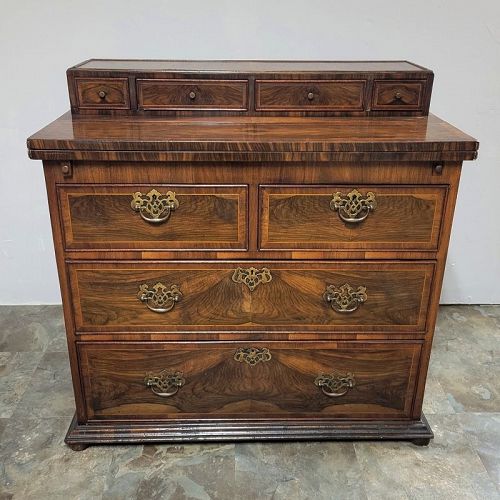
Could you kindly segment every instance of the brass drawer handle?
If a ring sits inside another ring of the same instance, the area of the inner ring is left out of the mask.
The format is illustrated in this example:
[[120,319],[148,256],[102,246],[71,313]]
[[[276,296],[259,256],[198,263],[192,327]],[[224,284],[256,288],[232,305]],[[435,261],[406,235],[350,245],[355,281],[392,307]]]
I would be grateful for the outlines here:
[[102,99],[103,99],[107,96],[107,92],[103,90],[102,90],[98,92],[98,96]]
[[162,223],[169,219],[171,212],[175,211],[180,206],[174,192],[170,191],[163,195],[155,189],[153,189],[146,194],[142,194],[141,192],[134,192],[131,207],[134,211],[139,212],[142,218],[149,223],[158,224]]
[[252,292],[260,283],[267,283],[271,281],[272,277],[270,270],[267,268],[258,269],[253,267],[248,268],[237,268],[234,272],[232,276],[232,281],[236,283],[242,283],[246,285]]
[[257,364],[261,362],[266,362],[270,361],[272,357],[271,353],[268,348],[257,348],[252,347],[248,348],[238,348],[234,355],[234,360],[240,362],[244,362],[251,366],[255,366]]
[[374,192],[368,192],[364,197],[356,188],[346,195],[344,195],[340,192],[335,193],[330,203],[330,207],[332,210],[337,211],[341,220],[347,223],[359,223],[366,219],[371,211],[375,210],[376,206],[377,206]]
[[359,306],[359,305],[367,300],[366,287],[364,286],[359,286],[356,290],[349,284],[346,283],[339,287],[332,285],[328,285],[323,295],[324,300],[337,312],[342,313],[350,313],[355,311]]
[[333,397],[340,397],[346,394],[349,390],[355,386],[355,379],[352,373],[341,374],[335,373],[329,374],[321,374],[314,380],[314,384],[321,389],[326,396]]
[[185,384],[185,380],[181,372],[170,373],[166,370],[164,370],[156,375],[152,373],[148,373],[145,377],[144,381],[146,386],[150,388],[153,393],[161,397],[169,397],[175,395],[181,387]]
[[179,285],[173,284],[169,288],[160,282],[157,282],[150,290],[149,285],[145,284],[140,285],[137,296],[141,302],[145,302],[147,307],[152,311],[158,313],[165,313],[170,311],[181,298],[182,294],[179,289]]

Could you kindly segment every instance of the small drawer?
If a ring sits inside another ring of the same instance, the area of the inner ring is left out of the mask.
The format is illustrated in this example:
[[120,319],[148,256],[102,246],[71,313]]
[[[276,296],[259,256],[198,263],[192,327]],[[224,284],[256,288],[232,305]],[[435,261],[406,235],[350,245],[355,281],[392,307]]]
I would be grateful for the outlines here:
[[75,78],[79,109],[130,109],[129,87],[127,78],[112,78],[108,79],[100,78]]
[[302,249],[307,250],[343,250],[348,249],[369,250],[423,250],[434,251],[438,249],[439,237],[447,191],[447,187],[412,186],[348,185],[288,185],[276,185],[260,187],[261,222],[260,227],[260,248],[268,250]]
[[78,332],[193,332],[203,336],[203,331],[243,332],[254,331],[337,332],[399,334],[425,332],[427,310],[434,268],[433,262],[363,261],[291,261],[161,262],[111,262],[89,263],[81,261],[68,264],[76,328]]
[[189,79],[137,79],[137,96],[139,109],[150,110],[246,110],[248,99],[248,82],[244,80],[211,80]]
[[365,80],[338,80],[334,81],[328,80],[257,80],[255,84],[256,92],[256,110],[265,111],[279,110],[288,111],[363,111],[363,99],[365,88]]
[[66,249],[101,249],[105,250],[130,249],[177,249],[187,250],[220,249],[247,249],[247,187],[235,185],[208,186],[204,185],[90,185],[65,185],[58,188],[59,201],[63,225]]
[[423,102],[423,94],[425,81],[392,81],[376,80],[374,83],[372,105],[372,110],[421,110]]
[[218,416],[222,418],[257,418],[277,416],[332,418],[363,418],[376,417],[397,418],[410,417],[421,345],[417,343],[293,342],[270,342],[244,343],[205,342],[191,343],[80,343],[78,348],[87,414],[90,420],[121,418],[127,419],[170,418]]

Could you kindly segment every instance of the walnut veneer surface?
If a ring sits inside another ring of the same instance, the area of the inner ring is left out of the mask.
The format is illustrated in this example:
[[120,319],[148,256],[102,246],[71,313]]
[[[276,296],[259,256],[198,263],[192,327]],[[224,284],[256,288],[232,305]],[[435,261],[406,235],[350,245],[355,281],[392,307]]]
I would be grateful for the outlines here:
[[421,411],[426,377],[462,161],[476,158],[478,142],[427,111],[433,74],[409,62],[123,61],[91,60],[67,71],[73,109],[28,139],[29,157],[43,160],[67,332],[77,413],[65,441],[76,450],[93,443],[210,440],[300,439],[409,439],[425,445],[433,435]]

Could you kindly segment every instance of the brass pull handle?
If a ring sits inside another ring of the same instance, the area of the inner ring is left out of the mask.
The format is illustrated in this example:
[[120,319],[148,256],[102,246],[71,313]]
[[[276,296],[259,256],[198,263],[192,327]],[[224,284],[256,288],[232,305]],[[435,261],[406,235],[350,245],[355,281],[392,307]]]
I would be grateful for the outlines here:
[[355,290],[352,286],[347,283],[339,287],[332,285],[328,285],[323,295],[324,300],[331,305],[332,309],[339,313],[351,313],[358,309],[359,305],[367,300],[366,287],[360,286]]
[[98,96],[102,99],[103,99],[107,96],[107,92],[103,90],[102,90],[98,92]]
[[395,93],[394,96],[396,100],[401,100],[402,98],[402,96],[401,91],[400,93],[399,91]]
[[158,224],[162,223],[169,219],[171,212],[175,211],[179,206],[179,203],[174,192],[169,191],[164,195],[159,192],[155,189],[153,189],[146,194],[142,194],[141,192],[135,192],[132,196],[131,207],[134,211],[139,212],[142,218],[149,223]]
[[355,386],[355,379],[352,373],[341,374],[337,373],[332,373],[330,374],[321,374],[314,380],[314,384],[321,389],[326,396],[333,397],[340,397],[346,394],[349,390]]
[[314,94],[313,92],[309,92],[307,95],[308,100],[310,101],[314,100],[315,95]]
[[359,223],[366,219],[371,211],[375,210],[377,205],[374,192],[368,192],[364,197],[356,188],[344,196],[340,191],[335,193],[330,203],[330,207],[333,211],[337,211],[340,219],[347,223]]
[[259,285],[262,283],[269,283],[272,279],[271,271],[267,268],[258,269],[253,267],[248,268],[237,268],[234,272],[232,276],[232,281],[236,283],[242,283],[246,285],[252,291]]
[[194,100],[196,97],[196,93],[193,91],[192,90],[189,94],[189,98],[192,100]]
[[272,357],[271,353],[268,348],[257,348],[252,347],[248,348],[238,348],[234,355],[234,360],[240,362],[244,362],[251,366],[255,366],[257,364],[261,362],[266,362],[270,361]]
[[153,393],[161,397],[169,397],[175,395],[181,387],[185,384],[185,380],[181,372],[170,373],[165,370],[156,375],[152,373],[146,374],[144,381],[146,386],[150,388]]
[[142,302],[145,302],[147,307],[152,311],[158,313],[166,313],[173,309],[176,303],[181,299],[182,295],[179,289],[178,285],[173,284],[169,288],[160,282],[159,282],[150,288],[146,283],[139,286],[139,291],[137,295],[138,299]]

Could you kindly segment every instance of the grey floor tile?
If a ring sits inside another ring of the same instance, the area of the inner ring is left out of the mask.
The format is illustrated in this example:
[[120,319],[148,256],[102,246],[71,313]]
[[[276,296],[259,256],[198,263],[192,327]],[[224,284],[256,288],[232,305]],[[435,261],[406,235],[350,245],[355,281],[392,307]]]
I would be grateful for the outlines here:
[[14,495],[14,499],[42,499],[63,500],[80,498],[89,499],[101,498],[112,457],[110,453],[104,454],[97,448],[91,449],[90,453],[74,453],[64,444],[63,439],[69,423],[68,418],[36,418],[32,417],[11,419],[5,429],[0,448],[4,460],[0,469],[0,477],[4,490]]
[[429,372],[432,377],[438,379],[450,403],[457,412],[469,411],[476,412],[498,411],[500,398],[500,334],[500,330],[494,317],[483,312],[482,308],[463,306],[441,306],[435,337]]
[[1,437],[9,419],[7,418],[0,418],[0,440],[1,438]]
[[65,337],[62,309],[60,305],[42,305],[40,306],[0,306],[0,351],[11,352],[57,350],[66,350]]
[[235,499],[234,486],[235,454],[233,444],[193,444],[181,446],[164,445],[137,447],[127,450],[126,446],[121,453],[114,454],[102,498],[106,500],[122,500],[123,492],[127,491],[128,498],[157,500],[164,499],[212,499],[231,500]]
[[332,500],[365,499],[366,495],[360,476],[360,471],[352,443],[336,442],[298,442],[294,443],[257,443],[236,445],[236,489],[237,497],[245,499],[327,499]]
[[62,442],[70,421],[66,418],[31,418],[9,419],[0,447],[0,454],[3,458],[0,467],[0,482],[6,495],[13,495],[14,499],[89,500],[104,499],[109,500],[138,499],[234,499],[234,446],[230,444],[222,445],[215,444],[176,446],[165,445],[151,446],[134,445],[128,446],[93,446],[82,452],[73,452]]
[[435,376],[429,375],[427,379],[426,388],[424,397],[423,410],[424,414],[451,414],[455,413],[455,410],[439,381]]
[[6,352],[0,352],[0,418],[8,418],[12,416],[16,408],[26,391],[30,388],[32,376],[36,369],[43,355],[41,352],[20,352],[16,353]]
[[35,371],[27,388],[17,406],[15,417],[21,417],[27,415],[34,414],[39,417],[73,416],[75,410],[75,406],[70,373],[68,354],[64,352],[46,352],[41,359],[37,369]]
[[463,431],[467,436],[483,463],[490,476],[500,490],[500,412],[498,413],[462,413],[457,416]]
[[419,500],[455,499],[466,500],[492,500],[498,498],[498,492],[479,457],[471,445],[460,424],[459,415],[429,415],[429,421],[435,433],[435,438],[428,447],[419,447],[409,443],[355,443],[355,449],[361,468],[366,490],[370,500],[414,499]]

